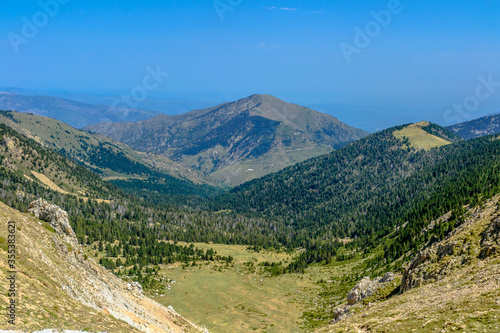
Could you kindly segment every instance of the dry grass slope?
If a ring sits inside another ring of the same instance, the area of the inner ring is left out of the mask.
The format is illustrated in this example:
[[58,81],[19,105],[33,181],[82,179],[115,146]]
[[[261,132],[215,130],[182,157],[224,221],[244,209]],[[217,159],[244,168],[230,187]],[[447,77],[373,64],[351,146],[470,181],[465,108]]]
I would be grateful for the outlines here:
[[410,125],[399,131],[394,131],[394,136],[399,139],[406,138],[410,141],[410,144],[413,148],[429,150],[429,149],[444,146],[452,143],[429,133],[422,129],[422,127],[428,126],[430,123],[424,121],[414,124]]
[[[103,135],[90,133],[78,130],[58,120],[41,116],[31,114],[15,112],[10,112],[8,117],[0,113],[0,122],[12,128],[18,132],[38,142],[39,143],[57,151],[64,149],[72,158],[81,162],[88,166],[92,166],[88,161],[88,148],[94,148],[102,144],[116,152],[123,153],[126,157],[132,161],[144,164],[152,168],[181,179],[187,179],[198,184],[202,184],[217,185],[217,183],[197,171],[175,162],[164,156],[140,152],[136,151],[124,144],[111,140]],[[103,176],[108,177],[122,177],[126,179],[133,178],[131,175],[121,174],[109,169],[97,167],[103,172]]]
[[424,265],[427,276],[436,276],[436,271],[438,279],[429,279],[426,284],[396,296],[370,305],[359,304],[355,308],[355,314],[346,320],[320,330],[318,332],[384,332],[388,333],[411,332],[500,332],[500,252],[485,259],[479,259],[481,236],[491,222],[499,216],[500,209],[498,197],[487,203],[484,207],[471,210],[469,220],[447,239],[439,244],[445,247],[450,244],[454,244],[453,254],[445,255],[438,259],[434,258]]
[[[8,271],[6,246],[8,221],[15,221],[17,229],[17,284],[18,288],[17,307],[17,324],[15,329],[29,331],[50,328],[80,330],[95,332],[191,332],[200,331],[196,327],[174,312],[149,299],[137,291],[129,289],[125,283],[107,271],[84,254],[79,246],[73,248],[67,239],[55,233],[49,226],[30,215],[21,213],[0,203],[0,274],[0,301],[2,314],[6,311],[8,283],[6,275]],[[0,329],[13,329],[2,316],[0,320]]]

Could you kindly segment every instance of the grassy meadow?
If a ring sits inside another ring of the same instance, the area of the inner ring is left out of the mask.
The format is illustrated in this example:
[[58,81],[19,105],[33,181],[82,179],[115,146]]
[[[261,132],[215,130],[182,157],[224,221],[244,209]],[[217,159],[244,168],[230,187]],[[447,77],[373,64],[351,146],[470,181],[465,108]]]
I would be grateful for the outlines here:
[[[165,291],[154,299],[166,306],[171,306],[185,318],[209,329],[210,332],[303,332],[315,326],[314,313],[324,312],[332,300],[331,295],[335,294],[338,301],[346,294],[341,292],[352,286],[352,282],[341,281],[341,277],[352,272],[355,265],[345,262],[341,265],[316,266],[307,269],[306,274],[288,274],[271,277],[259,264],[265,261],[289,263],[293,256],[285,253],[267,252],[259,253],[249,250],[244,246],[209,244],[193,244],[202,249],[214,248],[219,255],[234,256],[234,261],[230,265],[214,263],[199,263],[195,266],[184,267],[180,264],[170,265],[161,271],[171,282],[166,283]],[[329,284],[332,290],[328,298],[324,296],[324,284]]]

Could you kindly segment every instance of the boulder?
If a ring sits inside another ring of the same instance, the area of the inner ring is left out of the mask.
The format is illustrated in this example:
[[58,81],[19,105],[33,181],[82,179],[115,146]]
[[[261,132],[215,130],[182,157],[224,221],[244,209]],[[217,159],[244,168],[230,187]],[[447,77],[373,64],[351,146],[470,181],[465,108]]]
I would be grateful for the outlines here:
[[353,289],[348,293],[347,297],[347,301],[349,305],[353,305],[359,302],[363,299],[371,295],[374,291],[372,282],[369,277],[364,277],[363,279],[359,281]]
[[391,282],[395,279],[394,273],[390,272],[381,277],[378,277],[372,280],[371,281],[369,277],[365,277],[357,283],[355,287],[348,293],[347,297],[347,301],[349,305],[353,305],[374,294],[381,286],[381,285],[386,283]]
[[135,291],[141,294],[143,293],[143,289],[142,285],[138,282],[132,282],[127,284],[127,289],[130,291]]
[[66,235],[72,238],[77,238],[70,224],[67,212],[63,210],[59,207],[44,200],[40,198],[37,200],[32,202],[28,207],[28,212],[32,214],[37,218],[41,220],[49,223],[54,229],[57,233]]
[[346,306],[335,308],[332,312],[333,318],[334,318],[330,323],[332,324],[343,320],[347,318],[350,314],[350,306],[348,305]]

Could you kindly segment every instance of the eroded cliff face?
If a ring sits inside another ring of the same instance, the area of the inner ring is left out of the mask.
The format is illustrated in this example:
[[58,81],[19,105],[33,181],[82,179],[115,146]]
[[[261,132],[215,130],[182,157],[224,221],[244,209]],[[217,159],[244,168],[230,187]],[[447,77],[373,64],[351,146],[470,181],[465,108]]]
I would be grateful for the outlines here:
[[[171,308],[166,308],[144,296],[140,286],[126,283],[109,272],[86,255],[78,243],[74,233],[69,224],[67,213],[55,206],[42,200],[38,200],[30,205],[29,213],[23,214],[0,203],[0,236],[4,243],[7,238],[7,221],[15,221],[17,233],[16,244],[18,256],[17,269],[17,285],[19,290],[17,302],[17,324],[15,328],[24,331],[33,331],[47,328],[114,332],[196,332],[202,330],[180,316]],[[0,255],[5,260],[7,253],[3,243]],[[13,329],[4,322],[0,322],[0,329]],[[7,288],[7,279],[1,279],[0,288]],[[0,264],[4,273],[8,270],[4,260]],[[4,292],[1,293],[2,302],[8,300]]]

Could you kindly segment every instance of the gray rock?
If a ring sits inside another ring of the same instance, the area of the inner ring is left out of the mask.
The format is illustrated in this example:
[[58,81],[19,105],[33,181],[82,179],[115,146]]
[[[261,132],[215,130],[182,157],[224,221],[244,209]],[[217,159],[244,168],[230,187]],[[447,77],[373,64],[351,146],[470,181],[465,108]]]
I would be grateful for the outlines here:
[[127,289],[130,291],[136,291],[141,294],[143,293],[143,286],[138,282],[132,282],[127,284]]
[[[409,290],[423,285],[427,283],[438,281],[451,274],[452,271],[462,267],[472,259],[470,256],[474,252],[473,248],[477,243],[471,241],[463,242],[460,238],[456,239],[456,235],[466,232],[471,225],[478,223],[481,219],[482,210],[476,209],[466,221],[454,229],[443,241],[437,242],[430,241],[411,261],[404,271],[401,284],[401,292],[405,292]],[[495,216],[482,234],[480,242],[481,250],[478,258],[484,259],[500,251],[500,218]]]
[[41,198],[29,204],[28,212],[32,214],[37,218],[43,221],[47,222],[59,233],[63,233],[68,236],[72,238],[77,238],[69,222],[68,216],[67,212],[63,210],[59,207],[55,205],[51,204]]
[[385,283],[394,281],[395,277],[396,277],[394,273],[390,272],[388,272],[380,279],[380,283]]
[[347,306],[339,307],[334,309],[332,313],[334,318],[335,319],[330,322],[332,324],[338,322],[347,318],[350,314],[350,307],[348,304]]
[[500,217],[498,217],[491,222],[483,233],[480,244],[481,246],[481,251],[478,258],[484,259],[494,254],[500,250]]
[[381,286],[381,285],[386,283],[391,282],[395,279],[395,275],[391,272],[389,272],[382,277],[378,277],[372,280],[371,281],[369,277],[365,277],[357,283],[355,287],[348,293],[347,297],[347,301],[349,305],[353,305],[374,294]]

